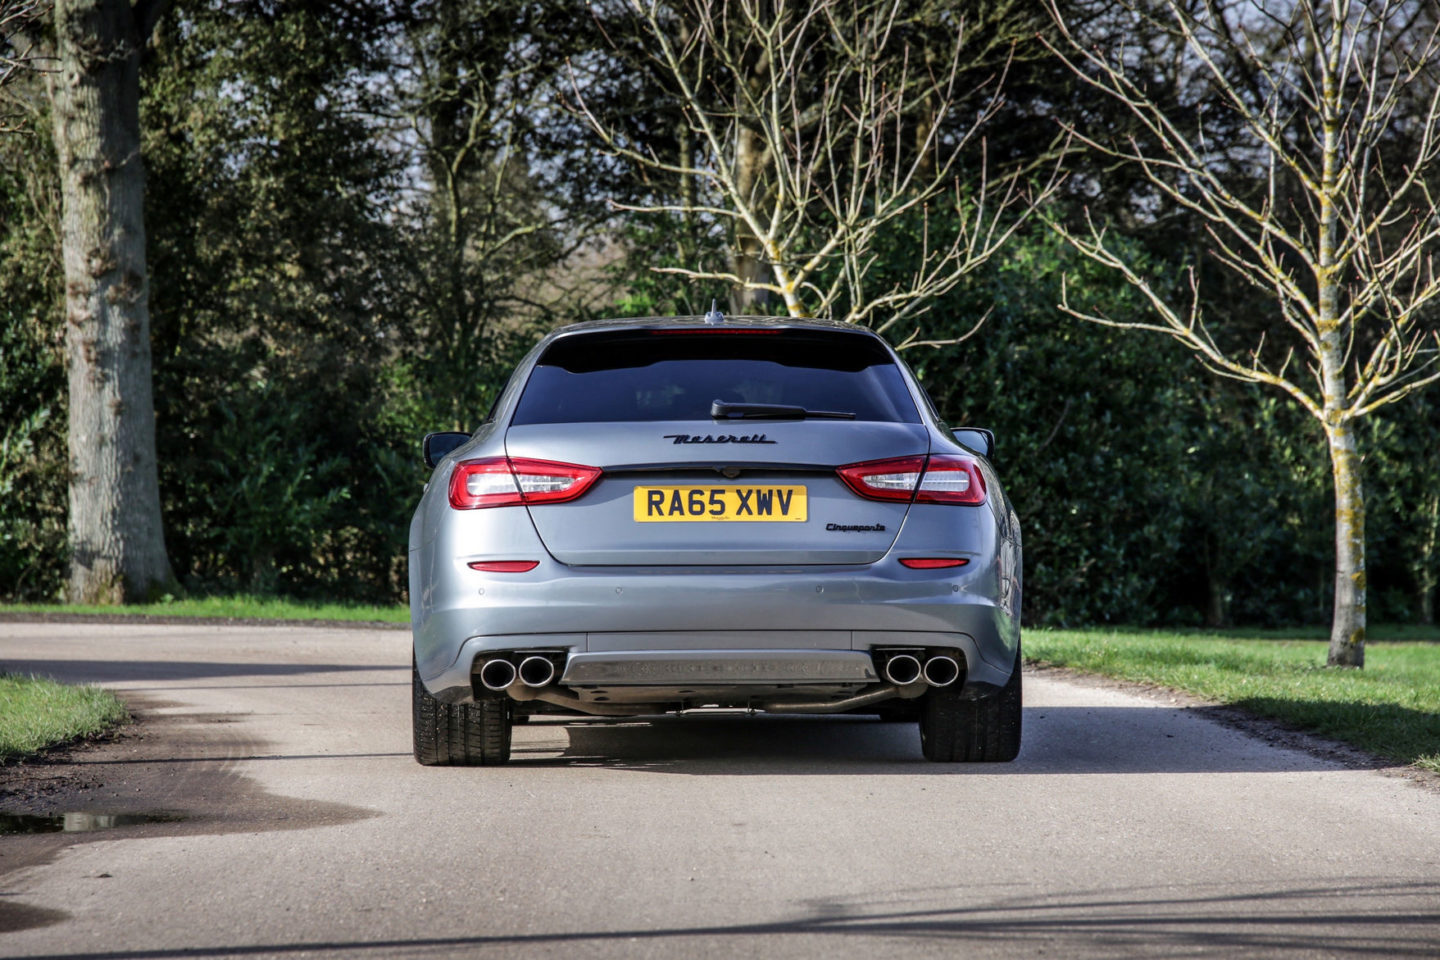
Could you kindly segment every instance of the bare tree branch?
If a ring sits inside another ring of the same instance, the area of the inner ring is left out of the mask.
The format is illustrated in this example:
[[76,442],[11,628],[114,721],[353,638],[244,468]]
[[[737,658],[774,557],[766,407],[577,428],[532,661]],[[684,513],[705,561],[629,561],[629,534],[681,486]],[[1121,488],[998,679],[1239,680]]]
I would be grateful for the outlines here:
[[[613,155],[645,169],[700,182],[710,199],[616,204],[625,211],[708,217],[732,225],[733,259],[727,270],[685,265],[658,272],[733,284],[747,304],[758,294],[774,295],[792,316],[827,315],[883,330],[918,320],[935,300],[995,253],[1057,185],[1057,173],[1028,190],[1020,170],[998,179],[990,173],[982,130],[998,111],[1008,58],[1001,58],[974,90],[959,86],[968,69],[966,24],[951,19],[952,39],[939,62],[927,63],[899,34],[899,0],[818,0],[804,5],[793,0],[622,0],[682,106],[697,146],[693,157],[660,157],[646,145],[625,142],[615,126],[590,108],[578,79],[572,83],[574,106]],[[879,250],[893,233],[919,223],[920,249],[909,276],[880,278]],[[979,104],[962,122],[958,112],[962,103]],[[903,342],[916,346],[933,342],[914,335]]]
[[[5,86],[24,72],[39,70],[47,58],[41,52],[34,28],[49,7],[41,0],[0,0],[0,93]],[[15,132],[20,127],[13,114],[0,113],[0,134]]]

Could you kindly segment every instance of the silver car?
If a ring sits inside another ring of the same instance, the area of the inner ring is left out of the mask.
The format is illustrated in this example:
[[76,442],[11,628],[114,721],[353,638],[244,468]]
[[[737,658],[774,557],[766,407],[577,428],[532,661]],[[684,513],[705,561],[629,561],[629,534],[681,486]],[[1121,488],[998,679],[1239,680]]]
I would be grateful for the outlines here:
[[828,321],[724,317],[714,312],[704,317],[604,321],[570,325],[547,336],[521,362],[484,423],[473,434],[439,433],[425,437],[425,459],[435,469],[410,526],[409,575],[414,651],[414,754],[421,764],[499,764],[509,760],[512,724],[540,713],[608,717],[652,715],[718,707],[778,713],[867,713],[918,724],[923,754],[936,761],[1009,761],[1018,754],[1021,735],[1021,546],[1018,520],[989,461],[994,438],[985,430],[949,430],[896,352],[870,330]]

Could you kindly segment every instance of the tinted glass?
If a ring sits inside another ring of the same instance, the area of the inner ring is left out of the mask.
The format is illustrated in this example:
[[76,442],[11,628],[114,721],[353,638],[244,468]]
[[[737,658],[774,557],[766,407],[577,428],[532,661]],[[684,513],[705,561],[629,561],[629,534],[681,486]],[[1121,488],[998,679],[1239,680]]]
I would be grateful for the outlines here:
[[857,420],[916,423],[920,420],[898,367],[880,343],[867,335],[822,331],[706,332],[630,331],[573,336],[556,341],[543,355],[527,383],[512,423],[523,424],[625,421],[709,420],[712,402],[792,405],[808,409],[855,413]]

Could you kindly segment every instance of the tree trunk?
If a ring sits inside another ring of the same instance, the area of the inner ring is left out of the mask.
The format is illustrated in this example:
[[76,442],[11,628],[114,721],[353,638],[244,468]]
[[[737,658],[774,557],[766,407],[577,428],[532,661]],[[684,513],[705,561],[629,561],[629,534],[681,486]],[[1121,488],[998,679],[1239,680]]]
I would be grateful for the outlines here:
[[1207,533],[1203,538],[1204,561],[1207,589],[1207,595],[1204,622],[1205,627],[1218,628],[1227,626],[1229,617],[1229,592],[1228,577],[1221,574],[1221,553],[1214,537]]
[[[917,183],[929,184],[935,177],[937,151],[929,139],[940,118],[937,89],[933,84],[925,89],[921,98],[913,134],[913,147],[918,158]],[[936,77],[941,75],[941,65],[937,63],[937,53],[935,45],[927,42],[923,44],[924,76]]]
[[1204,622],[1206,627],[1219,628],[1229,625],[1229,591],[1227,583],[1212,571],[1208,578],[1208,591],[1206,612]]
[[[734,179],[739,192],[753,208],[759,192],[764,189],[762,182],[762,165],[765,161],[765,146],[761,136],[745,124],[737,124]],[[733,272],[745,283],[768,283],[767,270],[762,243],[743,221],[738,221],[735,242]],[[763,313],[770,297],[767,291],[743,285],[732,291],[731,303],[732,313],[741,315]]]
[[[433,309],[438,321],[431,333],[437,355],[446,358],[454,375],[469,383],[469,372],[478,367],[466,269],[469,223],[462,202],[462,183],[469,170],[461,155],[469,146],[461,117],[464,95],[461,76],[462,18],[458,0],[442,0],[434,5],[433,45],[422,105],[429,134],[425,158],[433,183],[434,208],[443,230],[442,250],[433,288]],[[450,392],[450,429],[464,431],[473,414],[474,398],[469,390],[458,390]]]
[[80,603],[118,603],[144,599],[174,581],[163,539],[157,474],[143,202],[144,177],[139,138],[139,61],[144,37],[129,0],[57,0],[55,7],[58,70],[49,77],[63,206],[62,243],[66,286],[65,324],[69,385],[69,536],[73,554],[67,600]]
[[1336,553],[1334,607],[1328,661],[1330,666],[1363,667],[1366,623],[1365,512],[1359,457],[1351,424],[1343,422],[1327,425],[1326,433],[1331,456],[1335,498],[1335,547]]
[[1315,321],[1322,400],[1322,421],[1331,458],[1335,503],[1335,571],[1332,625],[1328,665],[1363,668],[1366,625],[1365,519],[1359,457],[1348,407],[1350,394],[1345,362],[1352,328],[1340,320],[1341,277],[1346,265],[1337,261],[1339,212],[1342,207],[1340,180],[1341,158],[1341,111],[1340,62],[1342,33],[1337,27],[1316,55],[1320,71],[1322,144],[1319,202],[1318,260],[1315,267],[1318,315]]
[[[697,201],[695,177],[687,174],[680,174],[678,180],[678,192],[683,213],[676,251],[678,264],[682,267],[699,269],[696,214],[695,209]],[[677,124],[677,166],[689,167],[694,161],[694,136],[688,119],[682,116]],[[687,290],[680,295],[686,304],[686,312],[701,313],[709,306],[696,307],[696,298]]]
[[1418,595],[1420,622],[1428,626],[1435,623],[1434,606],[1434,597],[1437,585],[1436,547],[1440,545],[1440,494],[1432,494],[1424,508],[1423,518],[1425,525],[1425,534],[1420,556],[1416,558],[1412,566]]

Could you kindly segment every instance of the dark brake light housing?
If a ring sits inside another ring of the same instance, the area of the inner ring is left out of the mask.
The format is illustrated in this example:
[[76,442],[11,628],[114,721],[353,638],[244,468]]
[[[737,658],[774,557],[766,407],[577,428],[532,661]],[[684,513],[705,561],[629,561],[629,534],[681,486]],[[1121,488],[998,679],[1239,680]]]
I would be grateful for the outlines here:
[[598,479],[602,472],[599,468],[581,465],[524,458],[493,457],[459,462],[450,476],[449,501],[453,509],[475,509],[504,506],[560,503],[579,499]]
[[890,501],[969,505],[979,505],[985,503],[986,491],[983,476],[973,458],[957,455],[934,455],[895,458],[857,463],[837,468],[837,474],[856,494],[867,499]]

